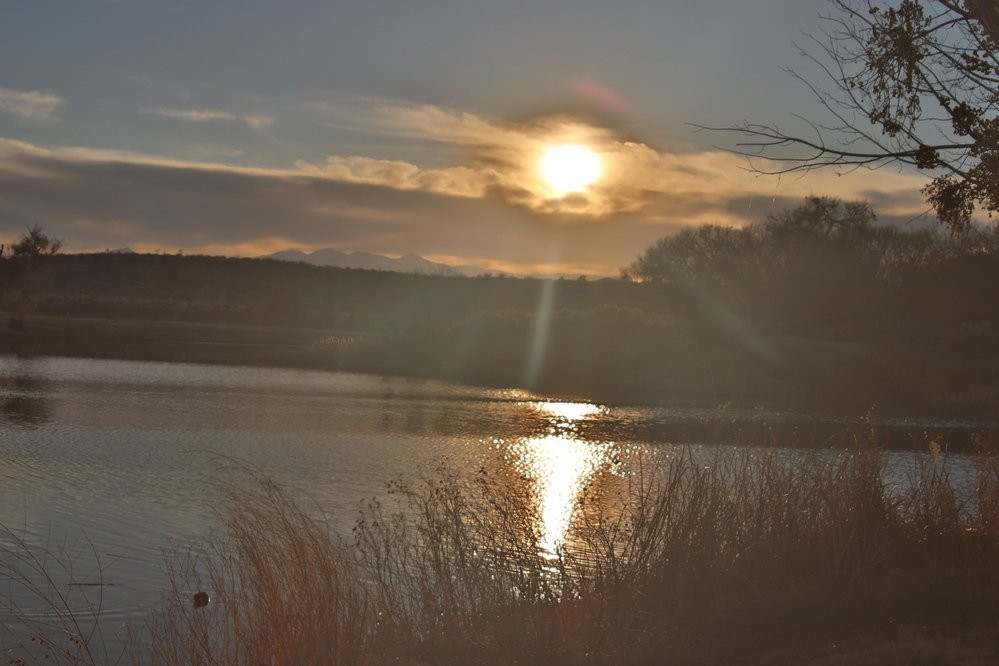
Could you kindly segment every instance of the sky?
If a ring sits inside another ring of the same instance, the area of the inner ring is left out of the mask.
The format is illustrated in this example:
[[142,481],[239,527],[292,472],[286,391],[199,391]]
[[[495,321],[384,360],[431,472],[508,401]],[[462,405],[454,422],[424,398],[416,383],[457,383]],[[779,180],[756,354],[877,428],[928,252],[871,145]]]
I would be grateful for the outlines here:
[[[797,114],[821,119],[817,102],[787,68],[818,78],[801,52],[829,9],[821,0],[748,0],[743,2],[446,0],[352,2],[288,0],[0,0],[0,242],[12,242],[34,223],[63,240],[69,253],[125,247],[154,251],[256,256],[284,249],[366,251],[395,256],[414,252],[433,260],[524,274],[549,273],[614,275],[653,241],[693,224],[746,225],[816,194],[869,200],[883,219],[904,223],[924,213],[923,176],[886,169],[851,173],[814,172],[804,177],[758,176],[730,151],[736,140],[729,134],[699,131],[690,124],[728,126],[752,119],[794,129]],[[581,145],[600,157],[601,176],[578,191],[560,192],[539,176],[539,160],[552,145]]]

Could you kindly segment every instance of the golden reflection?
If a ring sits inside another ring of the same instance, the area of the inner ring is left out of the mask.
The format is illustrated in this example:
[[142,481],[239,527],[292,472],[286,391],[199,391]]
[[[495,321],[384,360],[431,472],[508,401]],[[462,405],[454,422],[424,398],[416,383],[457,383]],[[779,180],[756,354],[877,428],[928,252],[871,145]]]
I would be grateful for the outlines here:
[[539,544],[546,555],[554,554],[557,548],[564,543],[580,491],[597,469],[607,461],[609,445],[589,443],[562,434],[522,440],[510,447],[520,471],[534,482],[538,505],[541,538]]
[[596,471],[610,459],[611,443],[585,442],[576,435],[576,422],[603,413],[605,408],[587,403],[546,401],[530,403],[533,408],[549,419],[551,427],[547,436],[525,438],[510,446],[510,451],[520,472],[534,483],[538,508],[540,545],[544,555],[553,555],[559,546],[564,543],[580,493]]
[[584,418],[590,417],[603,412],[605,410],[600,406],[589,403],[569,402],[540,402],[534,404],[536,409],[543,413],[571,423]]

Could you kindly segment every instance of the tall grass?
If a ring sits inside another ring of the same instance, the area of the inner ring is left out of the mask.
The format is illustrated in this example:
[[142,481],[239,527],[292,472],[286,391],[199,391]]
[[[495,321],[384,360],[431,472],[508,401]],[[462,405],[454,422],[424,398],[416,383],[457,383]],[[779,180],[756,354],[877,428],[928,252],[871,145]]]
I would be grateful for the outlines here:
[[[14,666],[47,662],[79,665],[116,664],[122,661],[123,651],[116,648],[103,632],[100,621],[104,608],[104,565],[93,543],[87,542],[89,565],[77,568],[81,553],[67,545],[56,548],[32,544],[27,535],[0,523],[0,650],[0,654],[7,664]],[[18,605],[17,600],[31,599],[31,608]]]
[[[444,467],[411,482],[393,481],[384,499],[369,501],[350,538],[332,535],[325,522],[278,485],[260,476],[226,488],[225,529],[203,549],[172,560],[173,589],[163,609],[150,620],[139,656],[159,664],[574,663],[751,663],[760,654],[783,664],[794,651],[860,637],[897,637],[902,628],[992,623],[999,621],[999,463],[984,453],[979,460],[977,494],[960,502],[939,452],[926,456],[905,485],[885,482],[883,457],[876,449],[862,449],[794,459],[767,451],[696,453],[689,450],[660,462],[640,465],[625,479],[596,479],[581,496],[565,546],[554,553],[544,553],[531,481],[512,471],[482,469],[469,477]],[[213,603],[196,609],[190,594],[209,590]]]
[[[132,628],[127,657],[136,664],[206,664],[811,663],[834,663],[837,654],[864,654],[865,644],[884,645],[868,663],[940,662],[958,648],[970,664],[999,645],[999,457],[980,454],[975,489],[957,488],[939,446],[922,455],[904,483],[885,473],[885,457],[875,448],[860,446],[852,450],[791,456],[767,449],[683,449],[657,460],[631,460],[626,473],[609,464],[580,493],[563,546],[546,552],[534,481],[508,465],[486,466],[472,474],[443,465],[429,473],[390,482],[383,498],[367,501],[352,533],[336,535],[321,512],[263,475],[245,469],[220,487],[222,528],[206,542],[169,558],[170,587],[160,608]],[[54,631],[33,627],[33,657],[59,663],[105,664],[110,654],[60,590],[49,560],[32,558],[22,542],[20,559],[6,560],[4,577],[21,582],[41,581],[38,591],[53,607]],[[934,646],[932,636],[951,637]]]
[[[332,538],[324,523],[306,513],[283,489],[265,477],[254,475],[251,486],[223,485],[225,533],[199,549],[192,549],[171,558],[168,563],[172,587],[161,611],[148,618],[144,641],[132,642],[134,660],[157,664],[294,664],[317,663],[342,664],[363,662],[371,613],[360,561],[338,538]],[[209,590],[211,603],[195,606],[192,595]]]

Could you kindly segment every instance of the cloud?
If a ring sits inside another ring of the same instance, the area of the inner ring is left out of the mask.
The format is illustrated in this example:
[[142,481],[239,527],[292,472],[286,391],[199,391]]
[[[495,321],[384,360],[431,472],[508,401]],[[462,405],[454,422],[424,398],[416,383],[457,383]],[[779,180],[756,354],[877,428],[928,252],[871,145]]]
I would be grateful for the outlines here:
[[474,168],[460,166],[441,169],[423,169],[405,161],[382,160],[359,156],[343,157],[332,156],[319,165],[300,160],[296,165],[305,173],[314,174],[345,182],[384,186],[402,190],[417,190],[439,194],[476,198],[485,196],[496,179],[495,174]]
[[[703,212],[699,202],[674,200],[672,210],[659,210],[664,222],[650,223],[644,213],[619,214],[591,224],[575,225],[556,217],[544,221],[490,197],[473,197],[347,181],[319,171],[241,167],[86,148],[45,148],[24,142],[0,139],[0,243],[16,239],[28,225],[37,224],[66,241],[67,251],[101,250],[108,247],[129,246],[149,250],[262,254],[286,247],[309,249],[324,247],[401,254],[412,252],[428,255],[484,259],[493,267],[541,272],[585,272],[612,275],[653,240],[684,225],[684,215]],[[742,210],[744,203],[736,200],[732,207]],[[725,202],[715,201],[719,210],[725,209]]]
[[65,100],[60,96],[50,93],[39,91],[19,91],[0,87],[0,110],[26,120],[47,120],[52,119],[57,108],[63,104]]
[[194,161],[207,161],[223,159],[233,159],[243,155],[243,150],[238,149],[223,145],[200,142],[202,143],[182,144],[178,147],[177,154]]
[[[335,154],[278,168],[237,167],[221,162],[239,155],[238,149],[200,144],[186,152],[191,160],[85,148],[48,148],[0,138],[0,241],[16,238],[26,225],[41,224],[77,250],[124,246],[247,254],[263,253],[286,247],[313,249],[326,246],[398,254],[413,252],[509,270],[614,273],[656,239],[687,225],[709,223],[741,226],[816,194],[869,199],[882,215],[898,221],[918,216],[927,209],[919,190],[926,181],[919,175],[886,170],[839,175],[829,171],[812,172],[806,177],[762,177],[747,170],[744,158],[716,150],[666,150],[626,135],[618,126],[560,113],[514,121],[442,106],[362,98],[348,105],[317,105],[333,126],[399,139],[390,143],[432,148],[413,153],[435,161],[381,159],[367,155]],[[538,161],[547,147],[564,143],[585,144],[600,155],[604,176],[584,191],[559,197],[538,176]],[[276,122],[268,116],[212,108],[142,108],[146,114],[192,123],[236,123],[261,133]],[[63,102],[59,96],[36,91],[21,92],[0,88],[0,110],[28,119],[49,119]],[[576,92],[607,97],[613,92],[587,85]]]
[[[363,99],[355,106],[324,105],[320,107],[341,127],[411,139],[444,143],[464,148],[469,156],[465,163],[427,169],[411,163],[359,157],[332,156],[320,164],[299,163],[302,169],[311,169],[345,181],[474,197],[496,194],[504,200],[538,214],[590,218],[654,209],[656,203],[676,199],[724,200],[773,192],[773,196],[800,197],[816,192],[852,199],[874,192],[899,204],[892,212],[917,214],[925,210],[918,190],[927,181],[919,174],[866,170],[845,176],[830,172],[815,172],[807,179],[762,177],[747,170],[745,158],[718,150],[673,152],[657,149],[645,143],[625,138],[614,128],[567,115],[550,115],[514,123],[478,114],[431,105],[413,105]],[[583,191],[561,196],[538,176],[538,162],[548,146],[581,143],[599,155],[603,169],[602,177]]]
[[251,129],[259,132],[270,128],[276,120],[272,117],[258,114],[237,114],[223,110],[205,109],[177,109],[157,107],[158,108],[142,108],[143,113],[190,122],[201,123],[221,121],[233,121],[245,123]]
[[[532,190],[514,191],[518,181],[482,152],[468,163],[431,169],[407,162],[358,157],[331,157],[319,164],[300,163],[287,168],[259,168],[86,148],[46,148],[24,142],[0,139],[0,243],[16,239],[28,225],[37,224],[66,241],[68,252],[130,246],[138,249],[256,255],[290,247],[308,250],[326,247],[394,254],[418,253],[457,263],[472,263],[510,272],[615,274],[651,243],[688,225],[710,223],[741,226],[798,203],[807,194],[830,194],[850,199],[860,194],[884,206],[890,218],[899,221],[926,208],[910,175],[887,172],[864,173],[862,178],[815,173],[809,179],[781,180],[756,177],[742,169],[738,158],[723,152],[670,153],[622,140],[605,149],[629,174],[629,181],[604,196],[610,207],[605,215],[582,216],[563,207],[592,205],[587,197],[544,208],[531,205]],[[439,134],[460,136],[482,119],[471,118]],[[515,131],[502,125],[488,132]]]
[[274,124],[275,120],[273,117],[259,114],[246,114],[242,116],[242,120],[252,129],[259,132],[269,129]]
[[143,112],[148,114],[194,122],[210,122],[220,120],[237,120],[238,116],[229,112],[215,110],[193,109],[144,108]]

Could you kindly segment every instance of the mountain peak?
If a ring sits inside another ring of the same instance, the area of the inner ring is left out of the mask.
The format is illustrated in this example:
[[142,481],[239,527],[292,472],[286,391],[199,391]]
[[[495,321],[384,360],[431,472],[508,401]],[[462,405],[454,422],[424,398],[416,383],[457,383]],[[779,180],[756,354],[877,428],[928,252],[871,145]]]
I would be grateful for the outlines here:
[[408,253],[397,258],[361,251],[345,252],[332,248],[323,248],[308,253],[298,250],[285,250],[266,255],[260,258],[290,261],[303,262],[319,266],[337,266],[337,267],[439,275],[464,275],[473,276],[482,274],[486,270],[472,266],[453,267],[448,265],[431,261],[415,253]]

